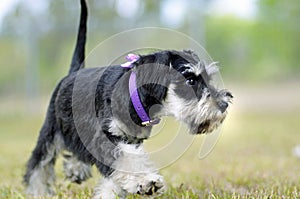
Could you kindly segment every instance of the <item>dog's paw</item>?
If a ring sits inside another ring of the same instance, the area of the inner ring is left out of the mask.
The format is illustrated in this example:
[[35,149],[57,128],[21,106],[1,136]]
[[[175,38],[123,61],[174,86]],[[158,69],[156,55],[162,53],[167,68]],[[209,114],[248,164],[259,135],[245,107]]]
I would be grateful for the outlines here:
[[138,185],[138,189],[137,194],[144,195],[157,195],[162,194],[165,190],[166,189],[163,177],[159,175],[155,174],[151,174],[146,176],[144,182]]
[[82,162],[77,160],[77,159],[74,158],[70,159],[72,158],[65,160],[63,164],[64,168],[64,171],[66,179],[67,179],[74,183],[80,184],[84,181],[91,177],[92,177],[91,170],[91,166]]
[[93,195],[93,199],[115,199],[117,198],[122,199],[126,199],[127,192],[119,187],[112,179],[108,178],[103,178],[98,186],[96,187]]

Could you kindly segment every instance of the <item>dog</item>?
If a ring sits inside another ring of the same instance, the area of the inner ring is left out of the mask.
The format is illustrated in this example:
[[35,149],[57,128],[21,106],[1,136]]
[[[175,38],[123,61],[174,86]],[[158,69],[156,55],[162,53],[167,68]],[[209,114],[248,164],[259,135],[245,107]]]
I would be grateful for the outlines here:
[[57,156],[62,152],[64,159],[64,171],[67,178],[76,183],[80,183],[91,177],[91,166],[95,165],[103,177],[99,184],[95,189],[93,197],[107,199],[119,197],[125,199],[127,194],[153,195],[163,193],[166,189],[166,184],[143,148],[143,141],[149,137],[153,126],[158,123],[160,118],[164,116],[173,116],[178,120],[184,122],[190,130],[191,134],[202,134],[211,132],[223,122],[227,114],[227,108],[233,97],[229,91],[216,89],[211,83],[211,76],[218,70],[215,64],[206,65],[192,50],[165,50],[143,55],[128,54],[126,64],[94,68],[84,68],[87,14],[87,8],[85,0],[81,0],[81,11],[79,28],[76,45],[68,75],[61,80],[53,92],[48,108],[46,117],[40,132],[37,143],[28,162],[24,181],[27,187],[26,192],[32,196],[55,195],[54,188],[55,176],[54,167]]

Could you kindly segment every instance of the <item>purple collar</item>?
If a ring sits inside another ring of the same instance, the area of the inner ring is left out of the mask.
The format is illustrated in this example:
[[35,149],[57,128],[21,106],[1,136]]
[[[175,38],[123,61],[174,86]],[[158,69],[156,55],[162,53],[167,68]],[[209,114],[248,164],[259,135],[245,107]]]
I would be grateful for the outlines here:
[[[160,121],[160,119],[156,119],[152,120],[150,118],[146,112],[142,104],[139,96],[137,87],[136,82],[136,72],[134,71],[132,71],[129,80],[129,91],[131,100],[135,110],[142,122],[142,125],[145,126],[151,126],[159,123]],[[129,61],[121,65],[122,67],[127,68],[133,68],[133,63],[137,61],[139,58],[139,56],[134,54],[128,54],[125,58]]]

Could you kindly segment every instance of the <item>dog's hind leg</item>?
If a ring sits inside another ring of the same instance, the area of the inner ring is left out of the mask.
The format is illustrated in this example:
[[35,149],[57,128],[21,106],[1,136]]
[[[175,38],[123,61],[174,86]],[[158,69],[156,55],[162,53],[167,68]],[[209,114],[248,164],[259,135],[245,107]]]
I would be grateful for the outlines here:
[[57,88],[52,97],[48,110],[47,114],[46,119],[41,129],[37,144],[27,164],[27,168],[24,177],[24,182],[27,186],[26,193],[32,195],[36,196],[47,195],[52,195],[55,193],[53,189],[53,185],[55,181],[54,165],[58,154],[63,144],[63,141],[57,126],[55,115],[54,104],[55,97],[58,89]]
[[57,154],[59,153],[59,146],[61,141],[58,135],[53,137],[47,137],[43,132],[48,129],[42,128],[42,133],[39,138],[37,145],[33,151],[30,159],[27,164],[27,168],[26,173],[24,177],[24,181],[27,186],[26,193],[30,195],[36,196],[47,195],[54,195],[55,193],[53,187],[55,180],[54,164],[55,164]]
[[64,152],[63,155],[64,159],[63,163],[63,167],[65,175],[66,178],[72,182],[79,184],[80,184],[84,181],[92,177],[91,170],[91,165],[83,162],[79,160],[78,159],[74,154]]

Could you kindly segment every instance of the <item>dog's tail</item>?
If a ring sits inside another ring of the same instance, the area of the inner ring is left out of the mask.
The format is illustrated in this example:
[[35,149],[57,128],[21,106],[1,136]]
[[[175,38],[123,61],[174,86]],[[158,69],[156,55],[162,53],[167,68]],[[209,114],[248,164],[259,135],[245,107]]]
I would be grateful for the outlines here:
[[86,36],[87,28],[87,18],[88,12],[86,2],[85,0],[80,0],[81,5],[81,9],[80,22],[77,36],[77,40],[75,49],[73,55],[71,65],[69,70],[69,74],[75,72],[84,67],[85,51]]

